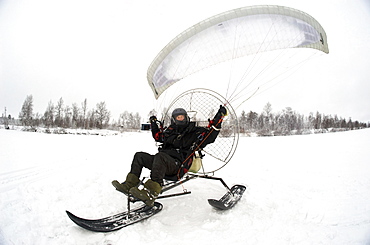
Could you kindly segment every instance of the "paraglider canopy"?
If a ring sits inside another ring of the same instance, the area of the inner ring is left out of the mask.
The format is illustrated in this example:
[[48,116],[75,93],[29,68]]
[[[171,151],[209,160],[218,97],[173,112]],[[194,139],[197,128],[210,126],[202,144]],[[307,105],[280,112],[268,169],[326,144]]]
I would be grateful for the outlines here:
[[292,48],[310,48],[319,50],[325,53],[329,53],[327,41],[326,33],[319,23],[311,16],[299,10],[281,6],[253,6],[249,7],[245,7],[225,12],[202,21],[186,30],[173,39],[156,57],[148,69],[147,76],[148,82],[153,91],[154,95],[156,99],[170,86],[187,76],[203,69],[222,62],[245,56],[274,50]]

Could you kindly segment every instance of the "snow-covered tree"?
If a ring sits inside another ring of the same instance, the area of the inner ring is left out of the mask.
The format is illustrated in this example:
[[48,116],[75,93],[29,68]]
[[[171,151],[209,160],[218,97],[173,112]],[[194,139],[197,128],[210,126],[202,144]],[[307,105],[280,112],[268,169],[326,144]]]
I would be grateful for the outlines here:
[[28,95],[25,100],[22,106],[21,111],[19,115],[19,119],[21,120],[22,125],[26,126],[30,126],[32,125],[33,113],[33,97],[32,95]]

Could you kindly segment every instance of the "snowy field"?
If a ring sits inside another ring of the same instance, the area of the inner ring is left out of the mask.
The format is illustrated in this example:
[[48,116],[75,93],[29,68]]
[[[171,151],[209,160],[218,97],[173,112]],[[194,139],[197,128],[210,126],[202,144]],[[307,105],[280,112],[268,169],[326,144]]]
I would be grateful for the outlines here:
[[[227,166],[215,174],[223,178],[229,185],[242,184],[248,186],[244,196],[234,209],[222,212],[213,209],[207,202],[208,198],[219,198],[227,191],[218,181],[198,179],[186,183],[184,187],[192,191],[192,195],[161,200],[164,207],[161,213],[145,221],[112,233],[92,233],[77,226],[66,216],[65,209],[85,218],[98,218],[126,210],[126,198],[111,186],[112,179],[124,180],[134,153],[138,151],[156,152],[156,147],[149,132],[126,133],[108,136],[58,135],[0,129],[0,244],[147,244],[219,244],[357,244],[362,245],[370,244],[370,129],[326,134],[283,137],[241,137],[235,156]],[[206,157],[205,162],[212,163],[212,159]]]

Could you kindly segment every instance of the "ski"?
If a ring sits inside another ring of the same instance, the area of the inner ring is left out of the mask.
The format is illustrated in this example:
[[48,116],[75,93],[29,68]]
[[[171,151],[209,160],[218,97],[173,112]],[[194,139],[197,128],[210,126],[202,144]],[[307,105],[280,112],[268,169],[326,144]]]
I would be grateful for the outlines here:
[[234,185],[230,190],[230,191],[225,194],[220,200],[210,199],[208,199],[209,204],[215,208],[222,210],[225,210],[230,209],[235,206],[235,205],[241,198],[246,188],[245,186],[241,185]]
[[144,220],[156,214],[162,210],[163,206],[161,203],[155,202],[153,207],[151,207],[144,205],[132,210],[109,216],[105,218],[97,219],[87,219],[81,218],[75,215],[68,211],[66,211],[67,214],[72,221],[79,226],[85,229],[96,232],[109,232],[118,230],[122,228],[130,225]]

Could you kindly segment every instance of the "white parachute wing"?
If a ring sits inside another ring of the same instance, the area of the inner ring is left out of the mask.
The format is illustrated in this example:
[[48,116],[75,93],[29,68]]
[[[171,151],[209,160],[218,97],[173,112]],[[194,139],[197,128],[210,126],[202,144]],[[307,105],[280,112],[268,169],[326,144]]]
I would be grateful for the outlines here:
[[152,89],[156,99],[170,86],[187,76],[203,69],[222,62],[249,55],[274,50],[292,48],[310,48],[319,50],[325,53],[329,53],[326,33],[319,23],[311,16],[299,10],[281,6],[252,6],[232,10],[220,14],[207,19],[191,27],[180,34],[171,41],[156,57],[148,69],[147,76],[148,82]]

